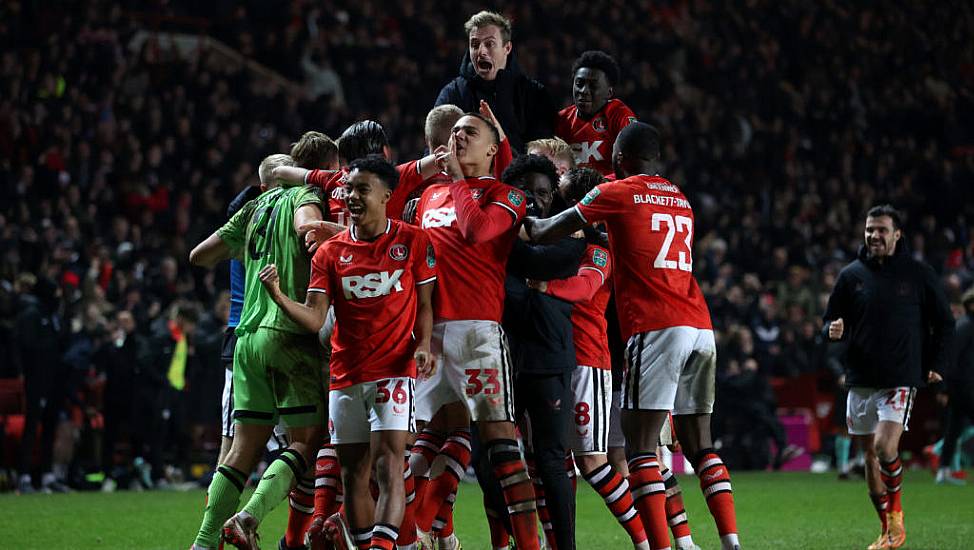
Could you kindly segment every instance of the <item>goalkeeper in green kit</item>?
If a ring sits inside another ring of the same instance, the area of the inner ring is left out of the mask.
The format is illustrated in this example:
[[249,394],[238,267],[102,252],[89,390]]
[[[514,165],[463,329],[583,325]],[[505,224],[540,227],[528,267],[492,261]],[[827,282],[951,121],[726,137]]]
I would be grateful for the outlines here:
[[[304,224],[322,220],[324,205],[315,188],[308,186],[286,187],[286,183],[265,178],[274,167],[291,164],[288,155],[270,155],[259,166],[263,193],[248,203],[224,225],[190,252],[191,263],[209,268],[232,256],[244,261],[246,279],[243,310],[236,334],[238,339],[234,353],[233,386],[235,437],[224,462],[219,465],[210,485],[202,525],[191,550],[218,549],[222,530],[223,540],[241,549],[257,548],[257,527],[266,514],[284,499],[312,463],[324,433],[325,403],[324,351],[316,336],[301,328],[277,307],[257,277],[265,265],[277,265],[281,289],[289,298],[303,304],[310,276],[310,255],[304,247]],[[248,503],[235,515],[243,487],[262,454],[265,443],[279,419],[287,428],[291,443],[267,468]]]

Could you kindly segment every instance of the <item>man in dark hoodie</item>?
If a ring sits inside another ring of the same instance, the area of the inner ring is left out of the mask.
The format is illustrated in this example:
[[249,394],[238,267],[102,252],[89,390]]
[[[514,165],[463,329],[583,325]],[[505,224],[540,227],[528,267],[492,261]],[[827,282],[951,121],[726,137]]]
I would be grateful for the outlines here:
[[523,152],[525,143],[535,139],[551,137],[554,133],[554,123],[557,112],[554,102],[542,84],[523,74],[512,54],[511,21],[505,17],[495,12],[481,11],[470,18],[464,26],[468,41],[468,50],[461,63],[459,76],[444,86],[435,101],[435,105],[454,104],[466,112],[478,112],[481,99],[487,101],[510,140],[510,144],[515,151]]
[[879,205],[867,211],[864,235],[865,243],[855,260],[840,272],[823,318],[828,339],[847,341],[846,384],[849,388],[846,417],[849,430],[865,453],[868,489],[882,525],[882,535],[868,548],[900,548],[906,539],[901,502],[902,465],[898,448],[900,437],[907,427],[917,387],[940,381],[947,358],[954,322],[939,278],[929,266],[912,258],[902,241],[900,215],[891,205]]

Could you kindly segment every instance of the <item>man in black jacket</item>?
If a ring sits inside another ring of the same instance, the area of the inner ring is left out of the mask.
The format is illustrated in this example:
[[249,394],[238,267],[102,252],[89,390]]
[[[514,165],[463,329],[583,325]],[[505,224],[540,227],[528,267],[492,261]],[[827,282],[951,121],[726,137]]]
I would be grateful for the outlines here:
[[557,111],[554,103],[543,85],[523,74],[512,54],[511,21],[497,13],[482,11],[469,18],[464,27],[468,40],[468,50],[461,63],[460,75],[443,87],[435,102],[435,106],[446,104],[456,105],[466,112],[478,112],[481,99],[487,101],[510,140],[511,147],[516,151],[523,152],[525,143],[534,139],[551,137],[554,133],[554,122]]
[[964,481],[953,477],[951,467],[957,449],[958,441],[967,421],[974,422],[974,287],[965,292],[961,299],[965,314],[958,321],[954,335],[951,358],[944,374],[944,378],[947,386],[947,418],[942,452],[940,458],[941,465],[936,478],[937,483],[943,483],[964,485]]
[[850,432],[866,452],[867,480],[871,497],[882,522],[883,532],[869,548],[900,548],[905,542],[901,494],[902,468],[898,448],[900,437],[907,426],[917,387],[938,381],[946,359],[954,322],[938,277],[930,267],[911,258],[903,244],[899,244],[902,235],[899,214],[891,205],[880,205],[868,210],[865,227],[865,246],[860,248],[858,259],[844,268],[838,277],[824,316],[828,337],[832,340],[848,340],[846,384],[850,387],[847,403],[847,421]]

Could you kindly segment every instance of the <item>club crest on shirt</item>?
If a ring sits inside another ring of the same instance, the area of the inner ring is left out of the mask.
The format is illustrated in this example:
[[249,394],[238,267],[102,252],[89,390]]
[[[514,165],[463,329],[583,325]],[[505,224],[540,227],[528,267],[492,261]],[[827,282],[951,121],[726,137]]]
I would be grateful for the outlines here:
[[591,204],[600,194],[600,190],[597,188],[593,188],[584,196],[580,203],[587,206]]
[[630,124],[637,122],[637,118],[633,116],[627,118],[627,125]]
[[595,131],[600,132],[606,132],[606,122],[604,116],[599,116],[592,121],[592,126]]
[[353,257],[350,253],[348,256],[340,255],[339,258],[339,262],[343,264],[350,264],[352,261]]
[[522,194],[515,190],[511,190],[508,195],[508,199],[511,204],[517,207],[521,206],[523,202],[524,198]]
[[607,254],[602,250],[598,249],[593,252],[593,264],[599,267],[605,267],[607,264]]
[[483,189],[479,188],[473,188],[475,189],[471,189],[471,192],[472,196],[475,200],[480,198],[483,194]]
[[397,261],[401,261],[405,260],[408,256],[409,251],[407,246],[400,243],[392,245],[389,249],[389,254],[390,258]]
[[436,266],[435,253],[432,244],[427,245],[426,262],[429,268],[433,268]]

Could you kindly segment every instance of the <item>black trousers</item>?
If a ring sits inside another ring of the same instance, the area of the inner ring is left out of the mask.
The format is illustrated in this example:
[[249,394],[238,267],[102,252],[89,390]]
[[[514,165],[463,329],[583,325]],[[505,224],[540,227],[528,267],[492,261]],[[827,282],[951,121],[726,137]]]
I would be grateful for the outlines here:
[[950,465],[957,447],[958,439],[966,426],[967,422],[974,422],[974,381],[960,381],[950,383],[948,392],[949,397],[946,415],[947,420],[944,436],[944,442],[940,459],[940,464],[946,467]]
[[[53,450],[59,415],[62,409],[64,394],[63,373],[43,373],[29,373],[24,377],[26,400],[26,409],[24,429],[20,450],[19,469],[20,474],[48,473],[52,468]],[[39,467],[35,472],[33,460],[35,445],[38,435],[38,428],[40,428],[41,449]]]
[[[517,373],[515,377],[514,399],[516,417],[520,418],[526,413],[531,425],[531,445],[538,476],[541,478],[545,493],[545,498],[556,540],[559,550],[570,550],[574,548],[575,516],[575,495],[565,469],[568,428],[571,415],[571,371],[555,374],[541,374]],[[480,452],[475,462],[478,480],[485,494],[485,502],[501,516],[505,524],[509,524],[506,512],[506,506],[500,486],[494,477],[485,452]]]

